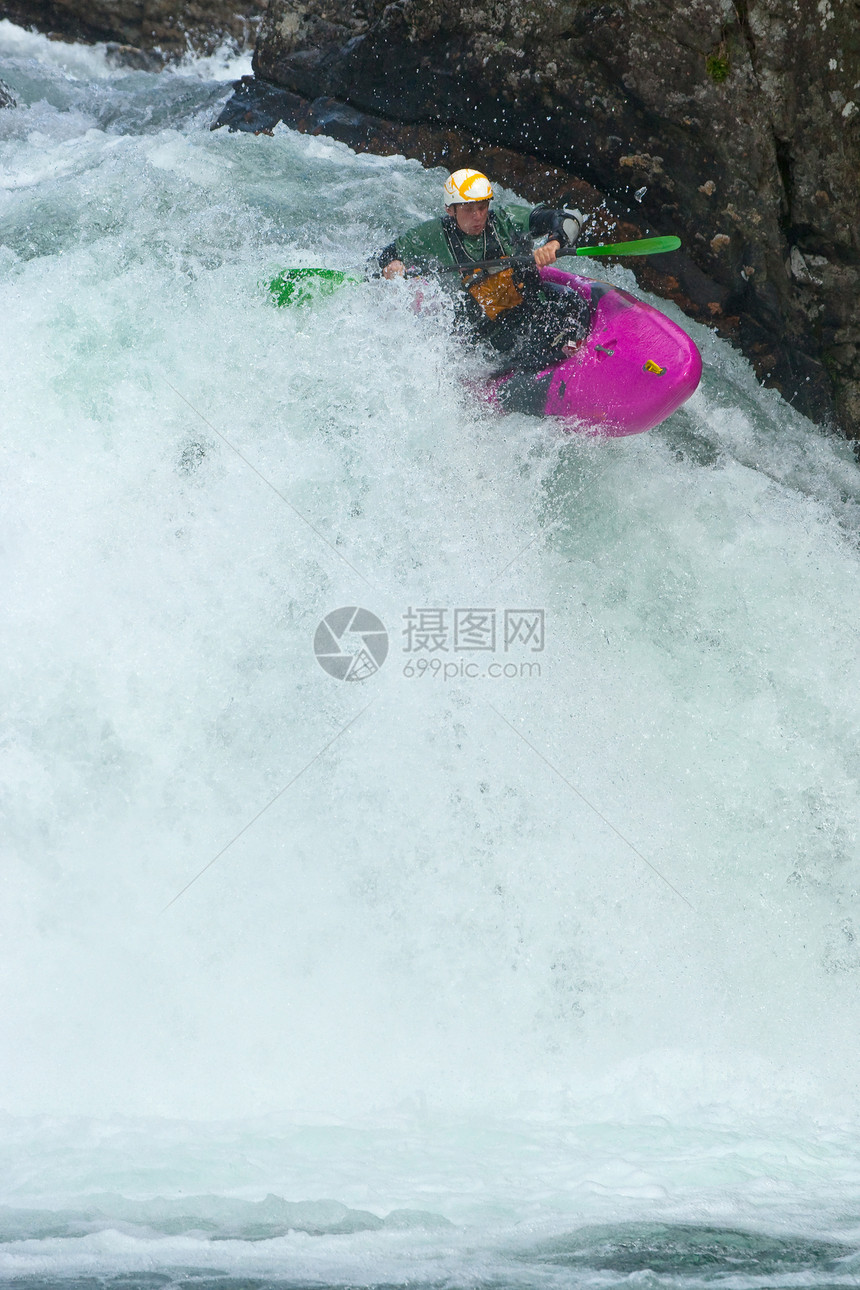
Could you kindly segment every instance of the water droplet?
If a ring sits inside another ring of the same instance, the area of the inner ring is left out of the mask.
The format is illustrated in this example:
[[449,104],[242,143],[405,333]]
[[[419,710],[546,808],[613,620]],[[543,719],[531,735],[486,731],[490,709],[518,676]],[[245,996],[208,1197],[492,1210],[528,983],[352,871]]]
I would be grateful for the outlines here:
[[642,187],[635,192],[634,195],[635,200],[639,203],[641,203],[648,190],[647,191],[647,187]]

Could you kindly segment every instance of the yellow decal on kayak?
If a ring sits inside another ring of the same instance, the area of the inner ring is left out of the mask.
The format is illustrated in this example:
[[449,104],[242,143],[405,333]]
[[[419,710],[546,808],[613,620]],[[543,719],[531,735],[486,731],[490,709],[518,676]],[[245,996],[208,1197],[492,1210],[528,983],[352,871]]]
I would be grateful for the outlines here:
[[666,369],[652,360],[647,360],[643,366],[643,370],[649,372],[659,375],[665,374]]

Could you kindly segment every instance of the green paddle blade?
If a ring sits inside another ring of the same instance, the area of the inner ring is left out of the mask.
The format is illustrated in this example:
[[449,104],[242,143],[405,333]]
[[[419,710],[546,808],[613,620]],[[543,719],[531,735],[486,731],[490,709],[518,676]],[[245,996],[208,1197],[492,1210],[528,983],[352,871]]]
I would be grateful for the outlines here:
[[343,271],[320,268],[285,269],[267,285],[276,306],[282,307],[306,305],[331,294],[346,282],[361,282],[361,278]]
[[672,251],[679,249],[681,245],[681,239],[675,236],[664,236],[608,245],[576,248],[576,255],[589,256],[609,255],[622,256],[632,256],[653,254]]

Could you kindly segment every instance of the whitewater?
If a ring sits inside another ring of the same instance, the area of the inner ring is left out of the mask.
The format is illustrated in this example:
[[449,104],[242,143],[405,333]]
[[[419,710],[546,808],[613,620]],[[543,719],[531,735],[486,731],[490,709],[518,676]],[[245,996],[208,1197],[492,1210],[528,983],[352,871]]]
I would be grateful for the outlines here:
[[[0,1034],[0,1278],[19,1286],[683,1286],[715,1281],[733,1288],[855,1285],[860,1274],[858,795],[860,764],[860,475],[851,447],[760,386],[739,353],[658,300],[698,341],[706,366],[700,391],[658,431],[613,442],[484,409],[469,388],[482,360],[455,342],[445,298],[376,280],[348,287],[310,309],[273,309],[264,282],[287,265],[355,269],[402,229],[436,212],[443,173],[279,127],[271,138],[208,129],[248,61],[224,53],[156,74],[113,67],[105,48],[61,44],[0,22],[0,75],[19,105],[0,112],[0,420],[2,424],[3,881]],[[359,682],[337,680],[314,655],[320,621],[340,607],[364,607],[385,627],[385,659]],[[577,264],[635,290],[630,269]]]

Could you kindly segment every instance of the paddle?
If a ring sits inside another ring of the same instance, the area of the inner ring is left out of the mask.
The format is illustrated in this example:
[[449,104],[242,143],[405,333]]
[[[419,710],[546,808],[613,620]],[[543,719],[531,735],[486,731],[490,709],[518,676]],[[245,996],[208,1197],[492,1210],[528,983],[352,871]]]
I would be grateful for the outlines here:
[[276,306],[301,305],[309,303],[318,298],[330,295],[346,282],[362,282],[363,278],[345,271],[312,267],[312,268],[285,269],[267,285]]
[[[347,271],[312,267],[284,270],[267,285],[277,306],[303,305],[330,294],[347,282],[361,282],[365,279]],[[677,236],[664,236],[600,246],[568,248],[559,252],[558,258],[565,256],[638,256],[661,253],[677,250],[682,244]],[[479,261],[468,265],[469,270],[493,267],[503,263],[524,264],[531,261],[531,255]],[[438,266],[461,272],[460,266]]]
[[[598,256],[602,255],[633,256],[654,254],[674,251],[680,248],[681,244],[680,238],[676,236],[663,236],[603,246],[581,247],[576,247],[574,253],[578,256]],[[562,251],[562,255],[567,253]]]
[[[575,256],[638,256],[668,252],[679,249],[682,240],[675,236],[663,236],[602,246],[580,247],[571,247],[560,250],[556,258]],[[462,267],[469,270],[492,267],[502,264],[528,264],[532,262],[532,255],[522,255],[474,262]],[[461,266],[442,266],[444,268],[462,272]]]

